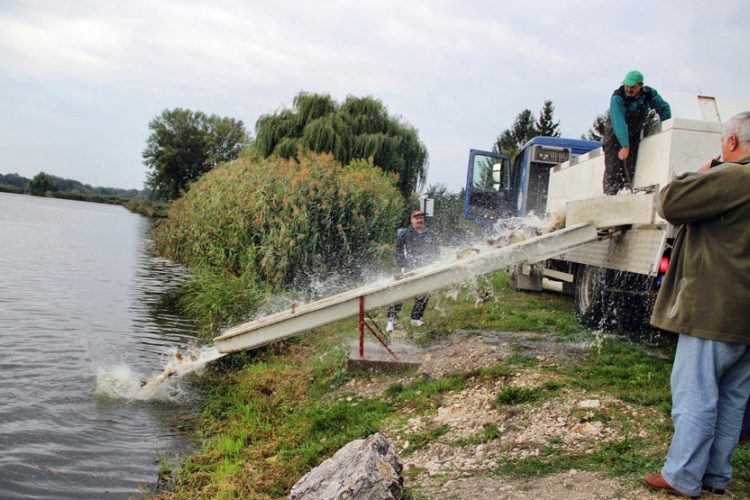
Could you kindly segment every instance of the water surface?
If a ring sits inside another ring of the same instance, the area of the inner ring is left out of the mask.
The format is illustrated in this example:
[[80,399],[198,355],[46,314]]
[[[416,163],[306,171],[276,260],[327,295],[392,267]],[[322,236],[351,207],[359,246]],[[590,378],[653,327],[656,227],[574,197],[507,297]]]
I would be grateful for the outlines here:
[[137,492],[140,484],[155,482],[159,457],[182,450],[188,443],[178,430],[181,422],[195,410],[195,396],[183,382],[173,383],[158,400],[137,400],[108,396],[99,391],[102,376],[147,378],[160,372],[175,350],[195,341],[192,324],[161,305],[160,298],[181,277],[183,270],[164,259],[156,258],[149,251],[150,220],[131,213],[122,207],[0,193],[0,498],[125,498]]

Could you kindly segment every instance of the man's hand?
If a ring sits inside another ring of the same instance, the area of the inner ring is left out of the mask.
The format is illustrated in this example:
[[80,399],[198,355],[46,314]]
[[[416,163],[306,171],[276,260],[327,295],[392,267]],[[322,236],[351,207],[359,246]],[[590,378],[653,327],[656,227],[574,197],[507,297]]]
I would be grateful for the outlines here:
[[628,158],[629,154],[629,146],[627,146],[622,148],[618,154],[618,158],[622,161],[624,161]]
[[697,170],[697,172],[704,172],[708,171],[711,167],[713,161],[719,161],[721,157],[721,155],[717,155],[714,159],[710,161],[706,164]]

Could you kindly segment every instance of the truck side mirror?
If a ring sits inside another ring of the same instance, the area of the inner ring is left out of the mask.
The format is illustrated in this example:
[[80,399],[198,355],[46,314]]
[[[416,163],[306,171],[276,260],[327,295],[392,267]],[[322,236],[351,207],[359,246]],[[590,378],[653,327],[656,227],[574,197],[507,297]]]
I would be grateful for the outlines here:
[[502,163],[495,163],[492,168],[493,189],[496,191],[500,191],[502,188]]

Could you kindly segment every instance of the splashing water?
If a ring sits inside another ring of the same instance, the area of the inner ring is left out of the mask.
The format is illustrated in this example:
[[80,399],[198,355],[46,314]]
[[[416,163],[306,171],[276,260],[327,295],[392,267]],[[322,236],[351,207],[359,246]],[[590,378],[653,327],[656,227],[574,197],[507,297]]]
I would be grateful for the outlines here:
[[96,387],[96,393],[108,397],[135,400],[150,400],[173,401],[179,396],[180,392],[175,381],[180,377],[193,372],[200,373],[206,364],[225,355],[221,353],[213,346],[205,346],[199,349],[189,345],[186,353],[181,353],[178,349],[167,361],[162,372],[147,380],[120,360],[115,360],[110,356],[108,362],[99,363],[95,370],[97,382]]
[[[393,275],[381,270],[375,270],[353,279],[345,273],[329,273],[324,276],[302,272],[299,280],[304,290],[271,296],[249,317],[245,321],[253,321],[286,310],[291,309],[338,294],[362,287],[373,287],[392,282]],[[531,213],[525,217],[516,217],[498,220],[492,229],[492,233],[458,242],[454,241],[451,246],[441,246],[441,257],[433,265],[437,265],[466,258],[476,253],[482,253],[523,241],[564,227],[564,216],[553,214],[543,218]],[[456,301],[460,290],[466,290],[464,286],[452,288],[445,297]],[[476,282],[469,284],[468,296],[476,296],[478,292]],[[435,307],[441,314],[446,315],[439,302]]]

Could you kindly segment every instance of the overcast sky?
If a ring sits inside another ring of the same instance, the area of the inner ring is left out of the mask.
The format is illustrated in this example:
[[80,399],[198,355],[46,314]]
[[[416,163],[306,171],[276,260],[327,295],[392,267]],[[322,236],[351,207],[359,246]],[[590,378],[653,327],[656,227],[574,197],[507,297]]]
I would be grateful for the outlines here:
[[444,183],[453,192],[463,185],[469,148],[488,149],[522,109],[529,108],[537,115],[546,99],[553,101],[563,136],[576,138],[587,131],[595,117],[607,109],[610,95],[630,69],[638,69],[656,90],[750,98],[750,52],[747,48],[750,4],[747,0],[619,2],[600,0],[453,1],[419,0],[306,1],[78,0],[0,1],[0,174],[15,173],[30,178],[41,171],[93,185],[142,189],[146,171],[142,161],[149,121],[166,109],[178,107],[241,119],[253,136],[257,117],[289,105],[299,91],[327,93],[340,102],[348,95],[375,97],[417,129],[430,154],[427,184]]

